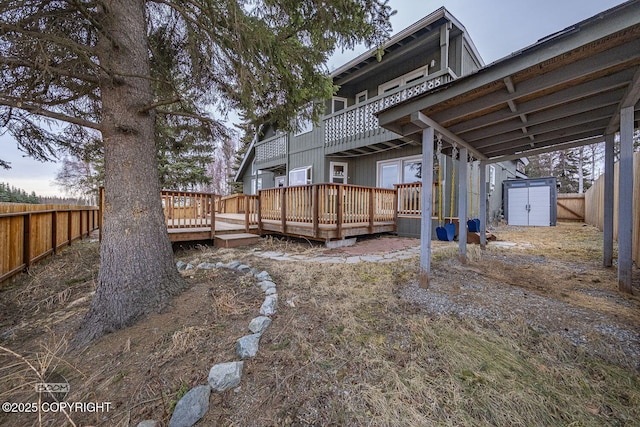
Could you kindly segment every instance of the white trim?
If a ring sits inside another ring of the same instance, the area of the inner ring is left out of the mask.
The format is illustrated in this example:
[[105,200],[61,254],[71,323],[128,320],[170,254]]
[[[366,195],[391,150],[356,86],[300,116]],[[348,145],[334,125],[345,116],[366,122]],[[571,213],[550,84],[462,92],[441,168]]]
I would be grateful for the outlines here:
[[[291,186],[312,184],[312,165],[309,166],[301,167],[290,170],[288,174],[288,181]],[[304,180],[304,183],[300,182],[301,180],[292,178],[292,174],[295,174],[302,171],[306,171],[306,176]]]
[[405,85],[428,75],[428,66],[426,65],[396,78],[392,80],[386,82],[378,86],[378,96],[386,92],[401,86]]
[[[348,163],[344,162],[330,162],[330,182],[332,183],[337,182],[333,179],[340,179],[343,181],[338,183],[347,184],[348,182]],[[334,168],[336,166],[342,166],[342,174],[336,174]]]
[[376,187],[382,187],[381,178],[381,171],[384,166],[391,165],[397,165],[397,173],[396,178],[394,183],[403,183],[404,167],[405,162],[410,161],[417,161],[422,162],[422,155],[414,155],[412,156],[408,156],[385,160],[379,161],[376,162]]
[[[342,110],[348,108],[347,98],[340,97],[334,96],[331,100],[331,112],[332,114]],[[336,110],[335,105],[335,101],[339,101],[344,103],[344,107],[338,110]]]
[[[355,95],[355,103],[358,104],[364,102],[366,102],[368,99],[368,90],[363,90],[365,91],[360,92]],[[364,98],[361,102],[359,98],[364,95]]]

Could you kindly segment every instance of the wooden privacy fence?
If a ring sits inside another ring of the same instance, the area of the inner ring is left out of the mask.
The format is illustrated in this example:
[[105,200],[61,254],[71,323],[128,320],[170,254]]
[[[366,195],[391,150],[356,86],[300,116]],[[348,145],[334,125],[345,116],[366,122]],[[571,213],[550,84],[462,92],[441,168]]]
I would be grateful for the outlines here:
[[[604,176],[602,175],[596,180],[594,184],[585,194],[585,222],[595,226],[602,230],[604,223]],[[636,152],[634,156],[633,217],[633,258],[637,265],[640,265],[640,153]],[[614,239],[618,237],[618,194],[619,172],[619,165],[615,163],[614,172],[614,204],[613,208],[614,212]]]
[[24,270],[34,263],[53,253],[77,240],[89,235],[92,231],[99,228],[100,215],[98,206],[34,205],[0,203],[0,282]]
[[356,234],[357,229],[361,234],[379,232],[380,227],[387,227],[389,232],[395,229],[396,219],[396,190],[341,184],[314,184],[302,186],[285,187],[261,190],[259,194],[258,230],[274,231],[284,234],[307,236],[315,238],[340,238]]
[[557,220],[574,221],[585,221],[585,194],[557,194]]

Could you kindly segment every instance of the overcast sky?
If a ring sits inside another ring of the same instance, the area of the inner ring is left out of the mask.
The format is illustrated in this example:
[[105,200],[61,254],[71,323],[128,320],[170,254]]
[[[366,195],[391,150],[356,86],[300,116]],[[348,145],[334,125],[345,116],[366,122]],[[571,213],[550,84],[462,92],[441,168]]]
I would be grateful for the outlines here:
[[[539,39],[563,29],[623,2],[619,0],[487,0],[482,1],[468,0],[390,0],[390,6],[398,11],[392,19],[394,33],[403,29],[440,7],[445,6],[462,24],[467,30],[486,64],[490,63],[534,43]],[[8,170],[0,169],[0,182],[5,182],[29,192],[34,191],[39,195],[63,194],[53,183],[58,166],[54,163],[42,163],[26,158],[17,150],[16,143],[7,135],[0,135],[0,158],[11,163],[12,169]],[[328,65],[330,70],[337,68],[365,51],[363,47],[353,52],[339,52],[334,55]]]

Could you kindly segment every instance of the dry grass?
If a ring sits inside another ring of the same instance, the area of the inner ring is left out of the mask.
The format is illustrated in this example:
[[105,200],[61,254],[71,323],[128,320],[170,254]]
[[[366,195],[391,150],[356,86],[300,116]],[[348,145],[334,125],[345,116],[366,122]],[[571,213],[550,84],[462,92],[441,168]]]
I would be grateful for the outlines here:
[[[580,325],[586,336],[584,345],[578,345],[559,333],[552,333],[544,318],[517,316],[496,320],[435,314],[401,296],[404,288],[416,280],[416,259],[386,264],[318,264],[270,261],[251,257],[252,249],[220,250],[201,248],[178,253],[180,258],[193,263],[238,260],[269,272],[277,283],[280,303],[278,315],[262,339],[258,357],[246,361],[240,390],[212,395],[210,410],[200,424],[225,426],[338,425],[402,426],[409,425],[459,426],[568,426],[637,425],[640,418],[640,371],[621,351],[586,324]],[[79,313],[86,308],[90,291],[86,265],[52,283],[35,271],[29,280],[0,295],[2,306],[11,306],[20,295],[16,335],[1,343],[36,366],[52,366],[71,382],[70,400],[112,401],[116,409],[103,417],[71,414],[77,424],[132,426],[149,417],[167,423],[176,401],[191,387],[205,383],[210,365],[235,359],[235,340],[248,332],[246,326],[261,305],[262,295],[251,276],[220,270],[189,272],[190,289],[175,299],[169,311],[148,318],[129,328],[109,335],[82,352],[68,352],[62,339],[44,341],[47,321],[59,329],[74,319],[60,320],[65,309]],[[456,262],[457,247],[436,250],[432,267],[443,291],[458,299],[468,292],[466,304],[481,306],[487,301],[462,289],[466,283],[482,283],[486,292],[520,291],[564,304],[565,310],[591,310],[599,316],[615,318],[632,332],[640,330],[640,299],[616,294],[614,271],[599,268],[599,236],[591,229],[570,225],[556,228],[551,236],[543,230],[506,229],[497,233],[501,239],[519,242],[517,248],[482,251],[469,245],[469,265]],[[24,397],[12,388],[36,381],[20,358],[5,354],[0,361],[0,397],[13,400]],[[324,250],[303,241],[293,242],[274,239],[263,242],[262,250],[318,255]],[[0,414],[0,425],[38,425],[38,419]],[[68,422],[64,417],[48,417],[49,426]],[[44,263],[41,274],[64,269]],[[71,258],[54,259],[52,264],[91,257]]]

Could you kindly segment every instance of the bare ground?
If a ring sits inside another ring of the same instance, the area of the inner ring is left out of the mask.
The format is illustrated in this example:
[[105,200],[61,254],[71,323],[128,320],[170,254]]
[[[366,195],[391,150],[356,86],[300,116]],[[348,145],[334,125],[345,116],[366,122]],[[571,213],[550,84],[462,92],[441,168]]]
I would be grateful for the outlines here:
[[[417,257],[393,263],[326,264],[274,261],[255,257],[256,248],[221,250],[202,247],[177,251],[176,258],[191,262],[241,260],[251,266],[269,271],[278,285],[280,307],[272,325],[262,339],[258,356],[246,362],[241,387],[211,397],[211,408],[200,425],[253,426],[308,425],[496,425],[501,426],[524,425],[640,425],[640,298],[618,293],[616,270],[601,268],[601,234],[581,224],[562,224],[554,228],[500,228],[495,231],[499,241],[484,251],[470,245],[468,264],[457,262],[455,245],[435,245],[432,280],[427,291],[416,285]],[[0,290],[0,401],[29,402],[37,398],[32,385],[40,380],[35,371],[60,374],[72,387],[65,401],[112,402],[109,413],[72,413],[70,419],[61,414],[0,414],[0,425],[133,425],[148,417],[167,424],[176,401],[191,387],[205,383],[211,364],[234,360],[235,340],[246,333],[248,321],[256,315],[263,298],[252,277],[222,269],[186,273],[191,286],[163,313],[151,316],[129,328],[106,336],[83,351],[69,351],[67,343],[89,303],[97,272],[98,244],[84,242],[70,248]],[[372,253],[398,250],[418,243],[385,237],[365,240],[353,248],[330,251],[307,243],[265,238],[259,250],[274,250],[314,257]],[[637,269],[634,290],[640,294]]]

